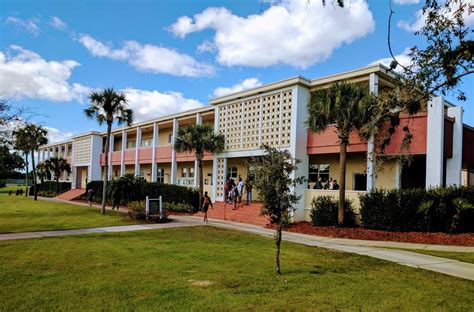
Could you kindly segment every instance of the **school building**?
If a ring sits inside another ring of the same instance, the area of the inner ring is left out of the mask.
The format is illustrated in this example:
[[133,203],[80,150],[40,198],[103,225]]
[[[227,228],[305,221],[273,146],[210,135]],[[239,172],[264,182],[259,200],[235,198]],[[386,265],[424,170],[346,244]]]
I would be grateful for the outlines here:
[[[72,189],[84,189],[88,181],[101,180],[105,166],[109,167],[109,179],[116,179],[129,173],[142,177],[149,181],[197,187],[198,167],[193,154],[177,153],[172,144],[179,128],[191,124],[208,124],[225,136],[225,151],[219,155],[205,154],[203,165],[204,189],[210,194],[213,201],[222,201],[224,196],[224,185],[226,176],[236,179],[240,176],[245,180],[252,171],[251,158],[263,155],[260,147],[264,144],[288,150],[293,156],[302,161],[295,175],[307,177],[309,181],[295,189],[302,197],[296,208],[294,220],[308,219],[311,199],[322,194],[337,195],[337,191],[311,189],[318,177],[339,179],[339,146],[334,127],[329,127],[321,134],[310,133],[305,126],[308,100],[312,91],[341,80],[365,85],[374,95],[394,87],[394,74],[386,67],[380,64],[312,80],[301,77],[295,77],[214,99],[206,107],[140,122],[127,127],[113,129],[108,163],[104,163],[105,132],[91,132],[77,135],[66,141],[43,146],[39,152],[39,162],[54,156],[66,158],[72,169],[71,175],[63,174],[59,179],[72,182]],[[433,97],[429,102],[426,109],[413,116],[402,115],[400,125],[393,134],[390,145],[385,149],[386,158],[379,167],[376,160],[368,156],[374,147],[371,142],[361,141],[358,135],[352,135],[348,149],[346,181],[347,196],[357,202],[359,193],[376,188],[405,188],[447,185],[474,184],[474,129],[463,123],[463,109],[446,101],[441,97]],[[409,127],[413,137],[409,148],[401,148],[405,126]],[[404,166],[395,155],[413,155],[410,166]]]

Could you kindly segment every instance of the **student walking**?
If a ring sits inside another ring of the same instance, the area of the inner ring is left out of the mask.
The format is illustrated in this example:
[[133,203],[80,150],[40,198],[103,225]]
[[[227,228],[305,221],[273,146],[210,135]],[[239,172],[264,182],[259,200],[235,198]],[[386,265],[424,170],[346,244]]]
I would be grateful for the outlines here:
[[250,178],[247,178],[246,183],[245,181],[246,195],[246,204],[248,205],[252,204],[252,187],[253,189],[252,183]]
[[208,196],[208,192],[206,191],[203,196],[202,199],[203,207],[202,205],[202,210],[204,213],[204,217],[203,221],[204,223],[208,223],[208,217],[207,213],[210,205],[212,209],[213,207],[210,197]]
[[237,185],[238,197],[237,195],[238,203],[241,204],[242,202],[242,196],[244,185],[244,184],[241,177],[239,177],[239,181]]
[[87,192],[87,200],[90,208],[92,206],[92,202],[94,193],[94,191],[91,187]]

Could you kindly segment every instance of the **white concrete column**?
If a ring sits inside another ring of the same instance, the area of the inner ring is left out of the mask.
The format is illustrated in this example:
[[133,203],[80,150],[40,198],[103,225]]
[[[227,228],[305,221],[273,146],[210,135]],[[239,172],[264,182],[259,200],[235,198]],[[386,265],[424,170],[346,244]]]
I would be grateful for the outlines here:
[[57,151],[57,156],[58,158],[62,158],[62,147],[63,146],[59,145],[57,147],[58,153]]
[[136,140],[135,159],[135,175],[138,176],[140,175],[140,168],[139,155],[139,151],[141,147],[141,128],[139,127],[137,127],[136,134]]
[[453,144],[452,157],[446,160],[446,185],[461,185],[462,158],[463,142],[463,111],[462,107],[449,107],[447,110],[447,115],[455,119],[453,127]]
[[[374,150],[375,146],[374,145],[374,137],[372,136],[368,139],[367,152],[367,191],[371,191],[375,188],[376,178],[376,168]],[[371,73],[369,76],[369,91],[371,94],[378,95],[378,89],[379,81],[377,73]]]
[[[302,126],[307,119],[308,115],[306,104],[309,101],[310,95],[308,88],[300,86],[293,87],[292,96],[292,105],[290,143],[290,147],[289,151],[294,159],[299,159],[301,162],[296,170],[292,175],[293,178],[298,177],[308,177],[309,169],[309,158],[307,152],[307,127]],[[304,197],[308,182],[306,181],[301,184],[296,186],[294,189],[295,194],[301,198],[296,205],[295,203],[295,210],[292,216],[293,221],[303,221],[305,218],[305,201]]]
[[152,171],[151,182],[156,182],[157,180],[157,173],[156,154],[156,150],[159,133],[159,127],[157,123],[153,123],[153,132],[152,151]]
[[172,151],[171,170],[171,179],[170,184],[176,184],[177,182],[177,167],[176,156],[176,152],[174,148],[174,143],[178,132],[179,124],[176,118],[174,118],[173,121],[172,140],[171,145],[172,143]]
[[443,186],[444,145],[444,105],[441,97],[433,97],[428,103],[427,130],[426,164],[426,187]]
[[127,133],[124,128],[122,131],[122,140],[121,159],[121,170],[120,175],[123,176],[124,176],[126,171],[125,164],[125,151],[127,147]]
[[71,151],[71,186],[74,190],[76,188],[77,172],[77,168],[75,165],[75,152],[74,154],[75,149],[74,145],[75,145],[73,140]]
[[66,158],[70,156],[69,154],[69,150],[68,143],[66,143],[65,146],[65,156]]
[[[199,187],[199,169],[198,162],[199,161],[195,160],[194,169],[194,187],[197,188]],[[196,125],[201,125],[202,123],[202,117],[200,113],[197,113],[196,116]]]
[[112,157],[114,146],[114,134],[111,134],[110,136],[109,145],[109,149],[108,164],[108,179],[111,180],[113,175],[112,168],[113,168],[112,163]]
[[[213,157],[212,175],[211,196],[211,200],[216,201],[217,193],[217,158],[218,154],[214,154]],[[214,110],[214,132],[218,133],[219,131],[219,106],[216,106]]]
[[396,160],[394,172],[395,177],[394,178],[395,184],[394,182],[396,190],[401,188],[401,179],[402,165],[400,160]]

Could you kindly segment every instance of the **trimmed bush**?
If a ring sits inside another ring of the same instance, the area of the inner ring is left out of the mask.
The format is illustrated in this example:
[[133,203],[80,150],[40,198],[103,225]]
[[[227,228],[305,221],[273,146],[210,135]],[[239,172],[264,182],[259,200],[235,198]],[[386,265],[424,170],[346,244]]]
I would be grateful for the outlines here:
[[[314,198],[311,203],[311,220],[314,226],[336,226],[338,223],[338,201],[333,197],[328,195],[326,196],[321,196]],[[348,200],[346,200],[345,203],[344,226],[355,226],[355,215],[352,207],[352,203]]]
[[[38,183],[37,186],[37,195],[42,196],[40,193],[45,194],[50,193],[55,195],[52,196],[45,196],[48,197],[52,197],[56,196],[56,182],[54,181],[45,181],[42,183]],[[59,182],[58,189],[58,193],[62,193],[71,189],[71,182]],[[34,194],[33,186],[32,185],[29,189],[29,196],[33,196]]]
[[427,190],[423,189],[391,190],[375,190],[360,196],[360,203],[361,207],[360,211],[362,224],[365,228],[389,231],[421,231],[444,232],[474,232],[474,189],[466,187],[440,187]]
[[194,208],[191,205],[183,203],[177,203],[173,202],[169,203],[170,202],[164,202],[163,205],[164,209],[167,211],[179,212],[184,213],[192,213],[194,212]]

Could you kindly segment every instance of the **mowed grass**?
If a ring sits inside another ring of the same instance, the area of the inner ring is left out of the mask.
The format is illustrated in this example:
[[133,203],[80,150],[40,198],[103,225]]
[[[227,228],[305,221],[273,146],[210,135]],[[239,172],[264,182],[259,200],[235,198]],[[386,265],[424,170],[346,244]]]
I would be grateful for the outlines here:
[[192,227],[139,232],[98,234],[55,238],[0,242],[0,311],[17,310],[97,310],[111,310],[230,311],[312,311],[316,310],[425,311],[470,311],[474,305],[474,282],[361,256],[284,242],[282,246],[282,276],[274,274],[274,245],[271,239],[210,227]]
[[[53,230],[85,228],[131,224],[136,222],[119,213],[107,211],[105,216],[101,215],[99,209],[64,203],[46,201],[40,200],[34,201],[31,197],[19,196],[14,195],[10,196],[3,192],[0,196],[0,233]],[[5,187],[0,190],[4,191]]]

